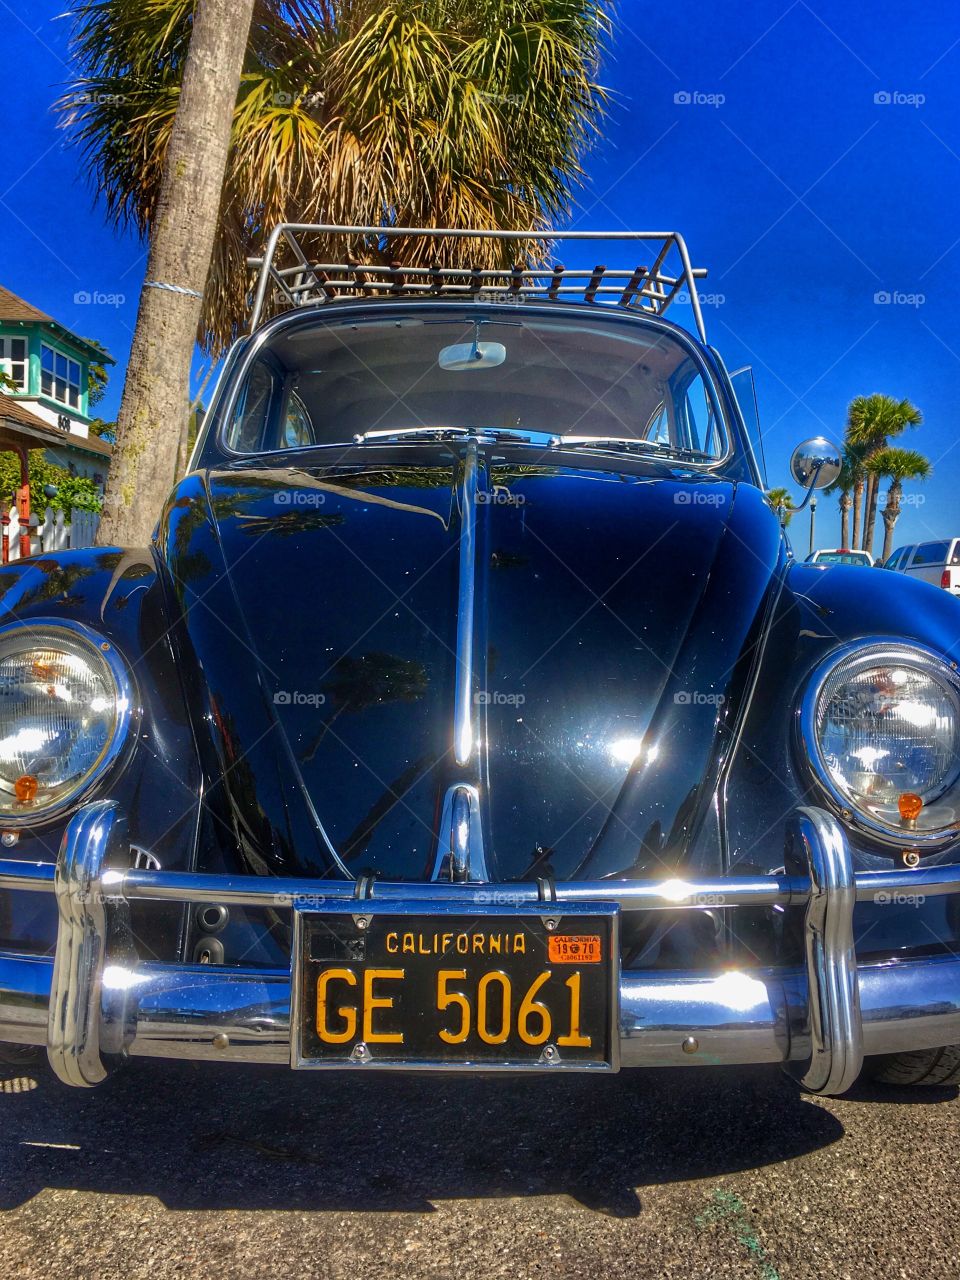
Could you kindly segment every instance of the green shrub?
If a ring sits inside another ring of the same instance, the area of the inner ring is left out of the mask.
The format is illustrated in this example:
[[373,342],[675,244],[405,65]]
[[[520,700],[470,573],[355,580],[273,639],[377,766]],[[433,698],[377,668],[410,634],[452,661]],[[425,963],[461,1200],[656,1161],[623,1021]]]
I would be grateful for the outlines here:
[[[62,509],[68,513],[75,508],[97,512],[102,509],[102,501],[92,479],[70,475],[69,471],[48,461],[43,450],[37,449],[29,452],[29,474],[31,490],[31,504],[33,511],[40,515],[47,506],[57,510]],[[20,483],[20,463],[17,455],[7,452],[0,452],[0,508],[9,508],[13,503],[14,493]],[[56,486],[57,494],[52,499],[45,495],[44,488],[50,485]]]

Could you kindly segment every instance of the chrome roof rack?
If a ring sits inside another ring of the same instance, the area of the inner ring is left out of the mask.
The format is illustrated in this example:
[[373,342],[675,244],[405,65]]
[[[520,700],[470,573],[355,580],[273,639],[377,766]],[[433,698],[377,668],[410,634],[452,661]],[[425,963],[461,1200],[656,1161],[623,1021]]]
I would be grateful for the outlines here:
[[[684,289],[701,339],[706,342],[705,327],[695,282],[708,274],[705,269],[692,267],[684,239],[678,232],[630,231],[598,232],[590,231],[542,232],[297,224],[280,224],[272,230],[263,257],[248,259],[248,265],[259,270],[251,317],[251,332],[272,312],[356,297],[489,299],[493,301],[560,300],[600,303],[662,315]],[[482,269],[474,266],[405,265],[387,251],[391,239],[405,237],[421,241],[483,239],[541,245],[543,256],[565,241],[615,241],[646,242],[650,260],[630,268],[567,269],[559,262],[530,265],[529,257],[508,267]],[[318,238],[328,245],[331,238],[347,239],[355,249],[338,261],[312,261],[306,246]],[[366,241],[361,258],[356,247]]]

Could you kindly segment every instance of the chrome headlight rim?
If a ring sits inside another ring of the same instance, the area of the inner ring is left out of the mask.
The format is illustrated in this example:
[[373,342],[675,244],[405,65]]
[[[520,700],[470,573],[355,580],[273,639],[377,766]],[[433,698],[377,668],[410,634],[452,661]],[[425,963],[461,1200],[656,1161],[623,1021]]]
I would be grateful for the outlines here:
[[[845,644],[834,650],[817,665],[809,677],[798,710],[797,718],[800,753],[809,773],[841,819],[880,843],[898,848],[941,849],[960,838],[960,820],[940,828],[929,830],[914,830],[883,821],[875,815],[864,810],[837,785],[823,756],[816,725],[818,706],[825,687],[840,666],[846,666],[850,674],[886,662],[908,667],[941,680],[952,688],[960,700],[960,671],[943,654],[919,642],[908,642],[898,637],[870,636]],[[943,794],[960,787],[960,778],[956,778]]]
[[55,802],[26,808],[19,812],[0,809],[0,830],[18,830],[39,827],[61,818],[76,807],[80,798],[88,795],[115,764],[129,742],[131,728],[139,706],[132,674],[114,644],[104,636],[83,623],[70,619],[43,617],[33,617],[0,625],[0,651],[9,636],[24,632],[38,648],[48,641],[54,645],[65,637],[74,643],[87,646],[107,668],[116,687],[116,709],[113,733],[93,766],[70,791],[58,797]]

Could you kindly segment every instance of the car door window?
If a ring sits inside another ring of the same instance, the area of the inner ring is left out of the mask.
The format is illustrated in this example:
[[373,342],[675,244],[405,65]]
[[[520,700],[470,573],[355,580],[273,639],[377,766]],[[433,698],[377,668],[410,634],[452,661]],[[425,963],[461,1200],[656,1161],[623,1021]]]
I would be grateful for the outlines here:
[[284,418],[281,446],[285,448],[307,447],[315,443],[315,435],[309,414],[301,399],[294,393],[290,393]]
[[243,386],[234,408],[232,420],[226,434],[226,442],[231,449],[244,452],[255,451],[264,447],[279,399],[280,385],[278,378],[272,367],[262,358],[252,368]]
[[885,563],[883,567],[890,570],[896,570],[902,567],[907,549],[901,548],[894,552]]
[[676,446],[685,449],[710,455],[720,445],[712,398],[702,377],[698,373],[683,382],[674,392],[674,410],[677,434]]
[[917,547],[911,567],[922,567],[942,564],[946,562],[949,544],[945,541],[922,544]]

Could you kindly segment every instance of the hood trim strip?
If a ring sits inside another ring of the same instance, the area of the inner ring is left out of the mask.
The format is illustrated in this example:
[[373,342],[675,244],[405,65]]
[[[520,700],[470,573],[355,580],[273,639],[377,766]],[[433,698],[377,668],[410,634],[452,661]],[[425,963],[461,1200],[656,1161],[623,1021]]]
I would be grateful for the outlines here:
[[486,882],[489,878],[486,866],[481,822],[479,794],[475,787],[457,783],[448,789],[444,800],[440,822],[440,836],[436,861],[431,880],[459,883],[470,881]]
[[476,512],[479,466],[477,440],[471,440],[467,445],[460,496],[461,525],[459,555],[459,583],[456,652],[457,667],[454,718],[454,755],[457,765],[464,766],[470,762],[474,749],[473,709],[476,547]]

